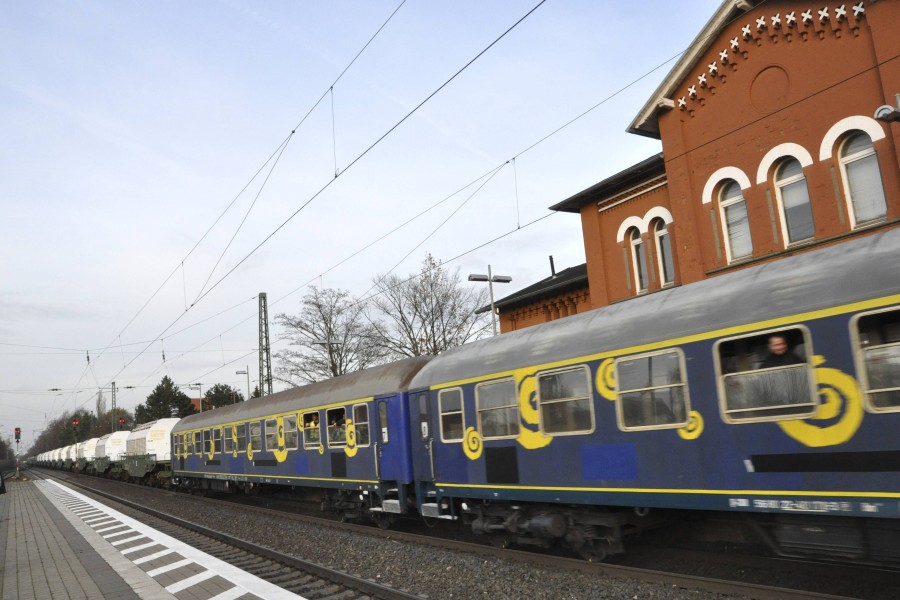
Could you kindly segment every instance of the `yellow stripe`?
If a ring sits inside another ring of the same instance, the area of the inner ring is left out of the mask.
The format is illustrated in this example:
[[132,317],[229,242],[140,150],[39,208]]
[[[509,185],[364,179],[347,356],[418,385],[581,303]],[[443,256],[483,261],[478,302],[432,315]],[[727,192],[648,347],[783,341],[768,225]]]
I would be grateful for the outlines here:
[[286,479],[304,481],[325,481],[364,484],[378,484],[378,480],[358,480],[352,479],[292,476],[272,474],[266,475],[249,474],[239,473],[240,474],[208,471],[188,471],[173,469],[176,470],[179,476],[183,474],[206,475],[210,475],[225,476],[234,478],[238,477],[255,478],[270,478]]
[[513,369],[471,378],[461,379],[430,386],[429,389],[436,390],[511,376],[518,370],[526,368],[536,371],[548,370],[572,365],[601,360],[612,357],[646,352],[716,338],[722,338],[760,330],[797,324],[801,322],[869,310],[900,303],[900,294],[880,298],[763,321],[731,327],[655,342],[537,365],[527,365]]
[[602,488],[568,487],[507,486],[494,485],[435,483],[436,487],[515,490],[563,492],[644,493],[669,494],[724,495],[741,495],[782,496],[786,495],[799,496],[852,497],[900,498],[900,492],[895,493],[883,492],[843,492],[831,491],[735,490],[681,489],[649,488]]

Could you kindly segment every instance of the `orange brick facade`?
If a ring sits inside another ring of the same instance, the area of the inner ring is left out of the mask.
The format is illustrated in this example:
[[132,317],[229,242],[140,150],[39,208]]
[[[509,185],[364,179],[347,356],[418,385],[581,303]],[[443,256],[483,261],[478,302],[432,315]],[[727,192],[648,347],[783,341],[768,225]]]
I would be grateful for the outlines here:
[[[900,123],[874,119],[877,106],[900,104],[900,1],[861,2],[812,6],[801,2],[727,0],[631,124],[630,132],[662,140],[662,154],[600,183],[552,207],[581,214],[591,306],[597,308],[669,286],[687,284],[739,268],[836,243],[900,224]],[[522,304],[500,312],[503,332],[551,319],[540,304]]]

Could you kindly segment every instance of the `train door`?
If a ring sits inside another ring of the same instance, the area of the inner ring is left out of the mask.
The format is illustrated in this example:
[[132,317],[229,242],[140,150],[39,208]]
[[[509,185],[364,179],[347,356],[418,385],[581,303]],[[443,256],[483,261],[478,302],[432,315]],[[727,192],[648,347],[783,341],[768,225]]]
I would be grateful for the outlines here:
[[422,482],[433,482],[435,478],[434,459],[434,430],[430,404],[427,390],[410,394],[411,402],[412,443],[413,449],[414,471],[416,480]]
[[403,474],[401,469],[402,459],[400,455],[401,447],[400,440],[392,440],[389,398],[376,400],[376,449],[375,456],[377,477],[383,481],[395,481],[401,479]]

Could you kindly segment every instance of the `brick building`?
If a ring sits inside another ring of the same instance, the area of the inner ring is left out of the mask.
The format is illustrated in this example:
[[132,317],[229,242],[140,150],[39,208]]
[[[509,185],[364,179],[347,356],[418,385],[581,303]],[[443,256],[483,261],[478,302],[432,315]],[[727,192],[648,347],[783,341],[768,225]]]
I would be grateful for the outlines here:
[[[896,226],[900,223],[900,101],[900,2],[893,0],[817,5],[801,1],[725,0],[640,111],[627,131],[661,140],[662,152],[602,181],[550,208],[581,214],[590,305],[596,308],[671,286],[687,284],[734,270]],[[878,106],[892,105],[887,117],[875,118]],[[501,310],[501,326],[504,331],[514,328]],[[521,302],[504,310],[528,311]]]

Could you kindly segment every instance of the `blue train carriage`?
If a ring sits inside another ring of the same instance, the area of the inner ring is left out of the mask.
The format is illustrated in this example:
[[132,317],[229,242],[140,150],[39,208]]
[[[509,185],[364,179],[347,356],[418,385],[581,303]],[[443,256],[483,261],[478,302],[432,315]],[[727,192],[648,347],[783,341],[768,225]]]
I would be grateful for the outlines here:
[[382,526],[387,526],[396,516],[408,511],[407,490],[412,484],[407,393],[408,383],[427,361],[428,356],[408,359],[186,417],[173,430],[175,484],[182,489],[230,492],[256,492],[264,485],[314,488],[322,494],[322,509],[336,512],[345,518],[371,517]]
[[[755,522],[753,527],[783,554],[827,553],[887,560],[900,558],[898,527],[900,491],[900,229],[896,229],[642,297],[451,350],[432,360],[414,379],[410,387],[417,496],[424,516],[462,519],[495,542],[568,546],[594,560],[622,551],[625,535],[688,510],[743,512]],[[769,345],[786,352],[769,356]]]

